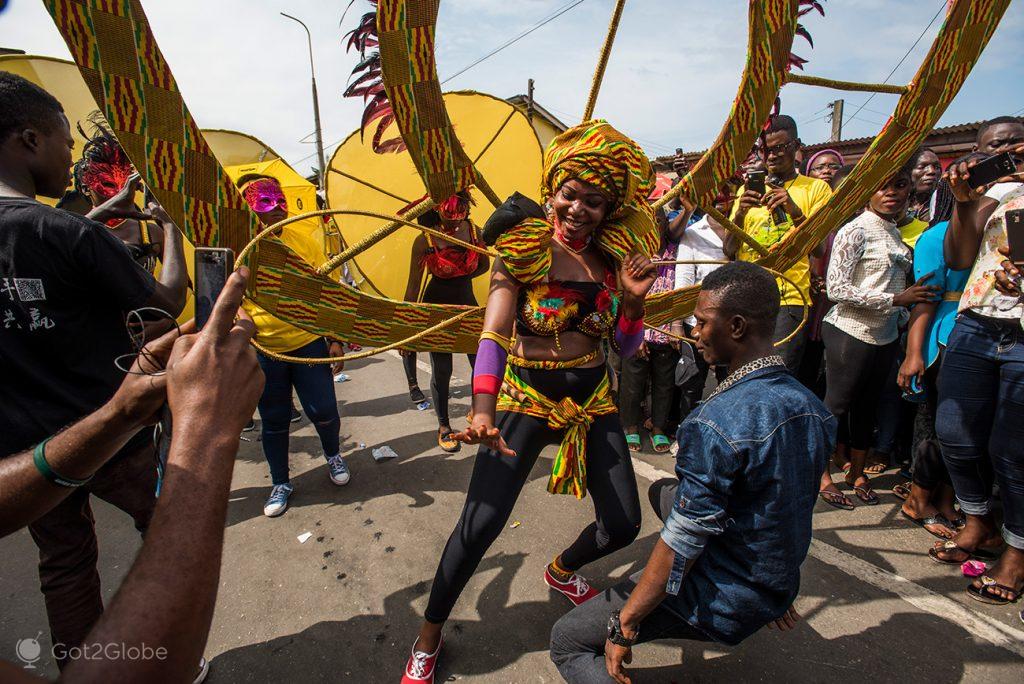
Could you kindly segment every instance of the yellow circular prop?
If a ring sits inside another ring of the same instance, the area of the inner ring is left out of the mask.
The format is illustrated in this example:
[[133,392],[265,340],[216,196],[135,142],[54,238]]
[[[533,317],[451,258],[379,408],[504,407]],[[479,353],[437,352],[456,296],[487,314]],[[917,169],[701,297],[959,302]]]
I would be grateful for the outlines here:
[[[502,199],[517,191],[538,201],[542,162],[542,150],[534,130],[523,113],[504,100],[474,92],[452,92],[443,97],[463,148]],[[364,139],[357,130],[341,144],[328,165],[327,198],[330,207],[336,209],[357,209],[392,215],[426,194],[426,188],[408,153],[377,154],[371,148],[372,127]],[[418,233],[408,226],[355,257],[357,286],[365,292],[399,300],[404,299],[409,275],[412,244]],[[341,233],[348,244],[355,244],[385,224],[379,220],[363,216],[346,216],[340,223]],[[474,189],[473,196],[477,203],[470,219],[480,227],[494,210],[490,203]],[[475,280],[474,289],[478,301],[484,303],[487,294],[488,278],[486,273]],[[384,133],[385,139],[400,135],[395,124]]]
[[[72,62],[50,57],[26,55],[2,55],[0,59],[0,70],[6,71],[16,74],[41,87],[59,100],[70,124],[74,145],[71,158],[76,161],[80,159],[85,140],[78,131],[79,123],[88,132],[90,127],[88,120],[89,116],[97,111],[97,105],[76,64]],[[56,205],[56,200],[51,198],[37,197],[38,200],[52,206]]]

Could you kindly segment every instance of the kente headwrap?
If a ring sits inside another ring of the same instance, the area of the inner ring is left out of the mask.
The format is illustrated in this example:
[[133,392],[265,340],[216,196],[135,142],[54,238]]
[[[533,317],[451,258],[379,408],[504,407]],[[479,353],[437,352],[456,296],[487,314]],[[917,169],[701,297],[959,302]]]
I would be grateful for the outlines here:
[[[595,235],[598,248],[619,262],[634,251],[648,256],[658,251],[660,239],[652,208],[647,200],[654,186],[655,174],[648,158],[637,144],[602,119],[589,121],[568,130],[556,137],[545,150],[541,195],[546,202],[567,180],[576,179],[598,188],[608,195],[610,202],[608,213]],[[550,242],[554,229],[547,220],[528,219],[500,237],[495,245],[510,273],[524,283],[544,276],[550,267]]]

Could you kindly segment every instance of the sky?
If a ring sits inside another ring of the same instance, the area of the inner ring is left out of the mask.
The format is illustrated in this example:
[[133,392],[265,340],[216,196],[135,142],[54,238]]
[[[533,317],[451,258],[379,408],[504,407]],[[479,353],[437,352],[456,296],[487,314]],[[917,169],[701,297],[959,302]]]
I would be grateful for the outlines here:
[[[283,10],[305,21],[311,29],[327,157],[358,125],[363,102],[340,97],[359,56],[344,51],[341,38],[371,6],[366,0],[355,0],[342,27],[338,24],[349,0],[142,0],[153,30],[193,115],[201,127],[240,130],[262,139],[304,174],[315,164],[309,58],[303,28],[279,15]],[[631,0],[627,5],[595,112],[640,142],[651,157],[706,148],[720,131],[734,99],[744,63],[747,39],[747,3],[736,0]],[[528,78],[535,78],[535,100],[570,125],[578,122],[586,102],[594,68],[615,0],[586,0],[503,51],[445,84],[445,90],[471,89],[505,98],[526,92]],[[810,60],[803,73],[844,80],[878,82],[885,78],[924,30],[922,39],[889,82],[909,83],[936,36],[942,16],[924,31],[944,0],[829,0],[824,18],[815,13],[803,19],[815,42],[813,50],[798,36],[794,52]],[[572,4],[576,0],[442,0],[438,28],[438,69],[443,81],[503,43]],[[1024,114],[1024,90],[1008,86],[1024,75],[1024,2],[1012,3],[983,57],[938,125],[972,122],[1004,114]],[[796,117],[803,141],[810,144],[829,139],[828,102],[846,99],[845,138],[875,135],[894,108],[897,96],[876,95],[854,118],[850,118],[869,96],[790,84],[782,90],[782,111]],[[40,0],[10,0],[0,19],[0,46],[69,59],[70,55]]]

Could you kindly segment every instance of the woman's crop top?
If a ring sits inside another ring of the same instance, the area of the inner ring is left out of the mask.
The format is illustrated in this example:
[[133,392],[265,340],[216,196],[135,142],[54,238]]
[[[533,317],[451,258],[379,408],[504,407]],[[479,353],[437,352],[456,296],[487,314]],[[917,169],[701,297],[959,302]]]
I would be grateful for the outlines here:
[[[434,243],[428,235],[428,246],[422,258],[422,262],[434,278],[451,279],[469,276],[475,272],[479,265],[480,253],[455,245],[437,248]],[[475,239],[474,242],[479,245],[480,241]]]
[[567,332],[579,332],[594,338],[604,337],[614,328],[618,315],[619,297],[608,281],[601,283],[586,281],[563,281],[550,280],[535,282],[521,287],[518,296],[516,316],[516,334],[525,337],[548,337]]

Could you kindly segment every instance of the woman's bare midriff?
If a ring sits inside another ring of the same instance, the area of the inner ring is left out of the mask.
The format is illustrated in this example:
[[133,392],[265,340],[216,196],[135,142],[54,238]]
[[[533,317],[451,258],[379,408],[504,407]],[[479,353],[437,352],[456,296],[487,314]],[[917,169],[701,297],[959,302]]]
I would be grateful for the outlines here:
[[[556,345],[555,337],[517,337],[511,353],[516,356],[534,361],[569,361],[589,354],[600,348],[601,340],[576,332],[559,333],[558,339],[559,345]],[[599,353],[596,359],[580,367],[585,368],[596,368],[605,364],[605,357],[603,353]]]

